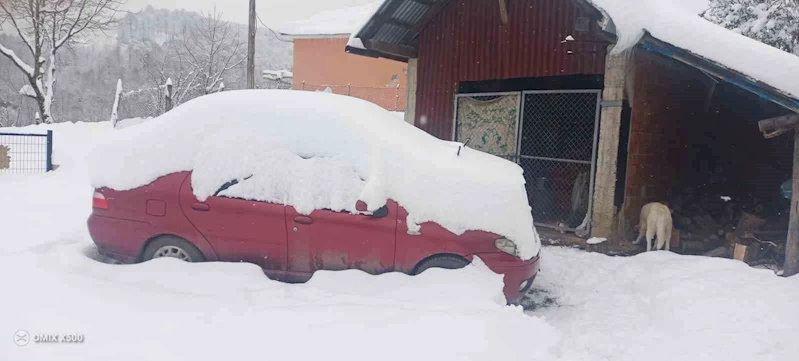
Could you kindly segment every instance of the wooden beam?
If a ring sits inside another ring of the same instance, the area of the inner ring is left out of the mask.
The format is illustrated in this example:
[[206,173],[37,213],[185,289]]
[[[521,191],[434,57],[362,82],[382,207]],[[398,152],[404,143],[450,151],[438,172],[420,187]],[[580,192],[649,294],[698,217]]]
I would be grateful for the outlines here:
[[794,146],[793,178],[792,183],[792,196],[790,212],[790,217],[788,237],[786,247],[785,263],[784,267],[783,276],[788,277],[799,274],[799,127],[795,129]]
[[499,2],[500,16],[503,24],[507,25],[509,20],[508,11],[508,7],[507,0],[499,0]]
[[418,57],[417,50],[410,46],[398,44],[391,44],[379,41],[373,40],[363,40],[365,47],[369,50],[376,51],[382,53],[394,55],[405,59],[416,58]]
[[799,123],[799,114],[790,114],[788,115],[762,120],[758,122],[759,129],[767,140],[783,134],[791,132]]

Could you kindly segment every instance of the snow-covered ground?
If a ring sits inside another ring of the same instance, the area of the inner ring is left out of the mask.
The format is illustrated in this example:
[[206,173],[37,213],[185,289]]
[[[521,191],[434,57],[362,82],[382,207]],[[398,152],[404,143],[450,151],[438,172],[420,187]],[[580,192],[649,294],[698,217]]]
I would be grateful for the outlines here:
[[[393,274],[374,277],[355,271],[317,273],[307,285],[288,285],[268,280],[255,265],[218,263],[188,264],[166,259],[135,265],[115,265],[99,262],[85,227],[92,195],[85,160],[94,143],[112,131],[110,124],[54,124],[56,171],[48,174],[0,176],[0,360],[145,360],[284,359],[365,360],[369,359],[470,360],[790,360],[799,355],[799,277],[784,279],[730,260],[680,256],[661,251],[629,258],[613,257],[560,248],[544,248],[542,269],[533,291],[538,307],[527,312],[500,304],[502,281],[479,264],[459,271],[438,270],[415,277]],[[35,335],[76,334],[85,337],[80,344],[49,344],[33,342]],[[28,331],[29,344],[20,347],[14,343],[18,330]]]

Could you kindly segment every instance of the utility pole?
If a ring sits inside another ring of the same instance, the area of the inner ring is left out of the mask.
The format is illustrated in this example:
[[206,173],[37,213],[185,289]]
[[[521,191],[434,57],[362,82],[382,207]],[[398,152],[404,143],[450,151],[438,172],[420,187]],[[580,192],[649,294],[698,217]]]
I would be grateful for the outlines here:
[[255,89],[255,53],[254,54],[255,46],[256,24],[256,0],[249,0],[249,22],[248,45],[247,75],[247,89]]

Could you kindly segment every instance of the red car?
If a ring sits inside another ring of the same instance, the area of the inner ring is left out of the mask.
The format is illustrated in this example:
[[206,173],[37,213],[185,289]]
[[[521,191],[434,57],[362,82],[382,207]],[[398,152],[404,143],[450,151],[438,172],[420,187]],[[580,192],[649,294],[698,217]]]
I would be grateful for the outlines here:
[[[145,186],[126,191],[117,191],[106,188],[96,189],[93,199],[93,212],[88,221],[90,234],[102,255],[127,263],[141,262],[160,257],[173,257],[192,262],[212,261],[249,262],[259,265],[270,278],[287,282],[305,282],[317,270],[359,269],[372,274],[395,272],[417,274],[434,267],[453,269],[463,267],[475,256],[479,256],[491,270],[504,275],[504,293],[509,303],[519,302],[522,294],[530,288],[537,273],[539,257],[524,261],[514,255],[515,245],[498,235],[481,231],[470,231],[457,235],[432,222],[422,223],[420,231],[410,232],[406,223],[407,213],[402,205],[390,200],[377,211],[357,214],[319,210],[307,215],[300,214],[291,206],[211,195],[205,202],[198,201],[191,188],[191,172],[180,172],[164,176]],[[216,194],[236,183],[232,181],[222,187]],[[356,208],[362,210],[366,205],[359,203]]]

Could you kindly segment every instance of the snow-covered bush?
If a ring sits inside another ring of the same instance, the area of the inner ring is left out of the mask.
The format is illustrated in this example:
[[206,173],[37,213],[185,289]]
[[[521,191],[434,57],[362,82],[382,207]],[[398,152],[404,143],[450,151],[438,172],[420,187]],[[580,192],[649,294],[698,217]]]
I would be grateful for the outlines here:
[[797,45],[799,34],[799,1],[795,0],[711,0],[708,9],[702,14],[708,20],[749,37],[783,50],[792,53],[799,49]]

